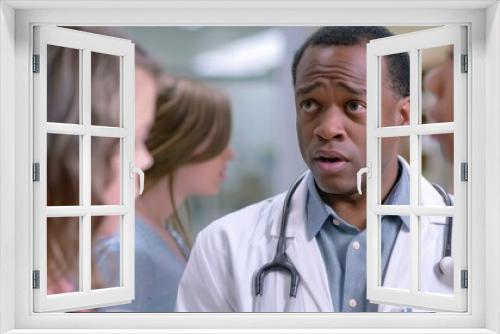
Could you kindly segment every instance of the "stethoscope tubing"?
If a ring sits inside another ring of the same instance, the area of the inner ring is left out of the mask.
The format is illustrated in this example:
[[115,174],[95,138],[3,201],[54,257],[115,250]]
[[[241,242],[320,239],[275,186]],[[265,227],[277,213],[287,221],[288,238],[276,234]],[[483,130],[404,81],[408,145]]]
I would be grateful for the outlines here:
[[[276,253],[274,259],[260,268],[257,272],[254,279],[254,288],[256,296],[263,296],[263,281],[265,276],[273,270],[289,272],[291,276],[290,297],[296,297],[300,280],[300,275],[292,262],[288,257],[286,253],[286,232],[290,210],[292,197],[299,185],[302,181],[307,173],[304,173],[294,182],[286,194],[282,211],[280,231]],[[451,257],[451,242],[453,217],[446,217],[446,231],[444,237],[443,259],[446,257]],[[439,185],[432,183],[433,186],[443,199],[446,206],[452,206],[452,202],[450,197],[446,191]]]

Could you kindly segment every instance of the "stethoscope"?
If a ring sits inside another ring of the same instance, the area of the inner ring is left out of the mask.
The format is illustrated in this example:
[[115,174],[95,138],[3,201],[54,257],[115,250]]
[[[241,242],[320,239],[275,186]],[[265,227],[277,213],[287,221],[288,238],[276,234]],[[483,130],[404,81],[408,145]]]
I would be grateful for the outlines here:
[[[265,276],[272,271],[282,271],[287,272],[291,275],[290,297],[296,297],[298,288],[300,281],[300,275],[295,266],[286,253],[286,238],[285,238],[292,197],[298,186],[307,173],[304,173],[297,179],[287,192],[282,210],[281,223],[280,231],[276,253],[274,259],[260,268],[255,275],[254,281],[255,295],[263,295],[262,283]],[[446,230],[444,238],[444,243],[443,256],[439,263],[439,271],[445,277],[450,277],[453,273],[453,261],[451,254],[452,217],[446,217]],[[451,206],[452,202],[450,197],[442,187],[436,184],[432,184],[436,190],[441,195],[446,206]]]

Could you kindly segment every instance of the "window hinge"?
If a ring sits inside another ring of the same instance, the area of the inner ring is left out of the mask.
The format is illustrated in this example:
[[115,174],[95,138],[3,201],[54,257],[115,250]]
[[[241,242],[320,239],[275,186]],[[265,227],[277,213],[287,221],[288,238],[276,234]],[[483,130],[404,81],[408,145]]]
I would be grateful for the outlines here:
[[33,289],[40,289],[40,271],[38,270],[34,270],[32,279],[33,283],[32,285]]
[[464,73],[468,73],[468,56],[466,55],[461,55],[461,72]]
[[33,181],[36,182],[40,181],[40,164],[38,163],[33,163],[33,171],[32,169],[33,177]]
[[32,65],[32,69],[33,73],[39,73],[40,71],[40,56],[38,55],[33,55]]
[[461,165],[461,181],[468,181],[468,163],[464,162],[462,162]]
[[467,289],[468,287],[468,271],[466,270],[462,270],[461,273],[461,288],[463,289]]

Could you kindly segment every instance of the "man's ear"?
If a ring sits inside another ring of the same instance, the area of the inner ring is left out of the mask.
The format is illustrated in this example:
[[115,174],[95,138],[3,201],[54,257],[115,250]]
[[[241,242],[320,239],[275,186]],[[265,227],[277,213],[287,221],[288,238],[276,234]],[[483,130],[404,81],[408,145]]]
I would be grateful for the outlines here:
[[410,121],[410,100],[409,96],[407,97],[401,98],[397,104],[396,109],[397,107],[396,114],[396,123],[398,126],[405,125],[409,125]]

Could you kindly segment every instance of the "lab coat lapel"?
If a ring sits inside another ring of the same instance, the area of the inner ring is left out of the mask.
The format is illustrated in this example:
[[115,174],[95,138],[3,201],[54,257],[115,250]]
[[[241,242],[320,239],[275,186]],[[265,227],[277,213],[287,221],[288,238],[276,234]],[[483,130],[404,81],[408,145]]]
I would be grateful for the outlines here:
[[[322,311],[333,312],[333,307],[324,262],[315,237],[310,241],[307,240],[306,231],[306,203],[308,191],[307,187],[307,183],[304,178],[292,198],[286,236],[286,253],[295,266],[300,275],[299,291],[298,293],[303,301],[304,311]],[[279,215],[275,216],[274,223],[271,232],[274,237],[279,237],[279,228],[281,225],[281,211],[279,211]]]

